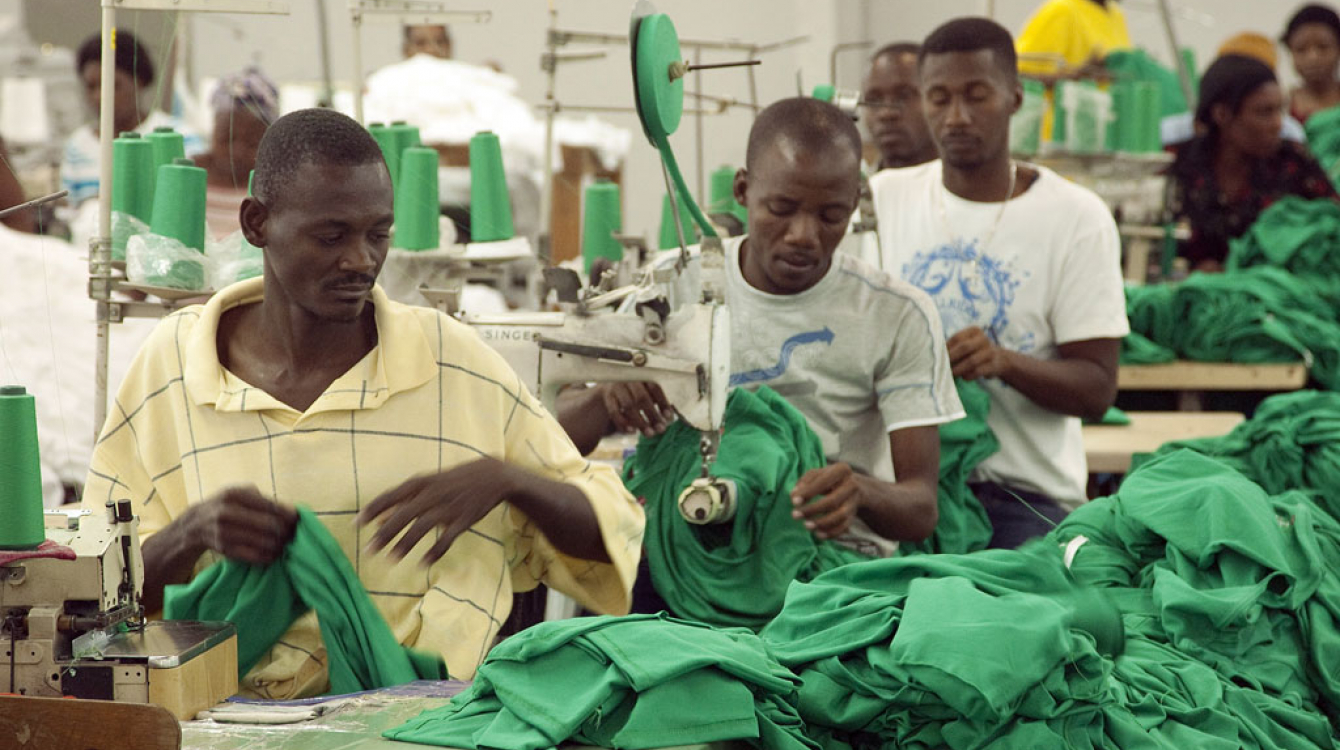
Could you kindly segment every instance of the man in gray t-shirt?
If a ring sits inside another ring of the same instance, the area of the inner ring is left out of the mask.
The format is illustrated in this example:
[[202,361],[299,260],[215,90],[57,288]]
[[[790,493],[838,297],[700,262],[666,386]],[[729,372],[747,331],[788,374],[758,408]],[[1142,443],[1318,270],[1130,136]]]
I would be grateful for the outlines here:
[[[769,385],[804,414],[823,442],[830,465],[805,473],[792,491],[796,517],[819,537],[839,539],[872,554],[889,554],[889,540],[924,540],[935,528],[939,450],[937,425],[963,416],[950,372],[938,315],[925,293],[846,256],[834,256],[859,196],[860,136],[851,120],[830,104],[799,98],[776,102],[758,115],[750,134],[745,169],[736,174],[735,196],[749,211],[751,235],[726,242],[728,273],[726,300],[732,315],[732,386]],[[589,450],[610,427],[654,433],[664,428],[671,411],[654,385],[610,384],[574,393],[560,403],[559,419],[581,448]]]

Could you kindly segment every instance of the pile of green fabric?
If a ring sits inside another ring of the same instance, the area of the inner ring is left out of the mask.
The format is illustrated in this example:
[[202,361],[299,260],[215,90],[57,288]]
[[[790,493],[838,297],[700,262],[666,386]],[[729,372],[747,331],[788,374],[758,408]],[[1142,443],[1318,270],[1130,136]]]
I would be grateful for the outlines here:
[[396,740],[472,750],[547,750],[566,742],[632,750],[737,740],[768,750],[812,750],[818,746],[807,738],[794,705],[797,678],[768,654],[761,639],[745,629],[717,629],[655,615],[587,618],[542,623],[505,640],[490,652],[470,687],[442,708],[430,710],[384,735]]
[[[1340,520],[1340,393],[1309,390],[1275,395],[1261,402],[1251,419],[1240,424],[1225,436],[1182,440],[1167,443],[1152,455],[1158,457],[1184,448],[1210,456],[1235,469],[1270,493],[1277,494],[1292,490],[1308,491],[1320,506],[1334,517]],[[1138,468],[1149,459],[1136,456],[1132,468]]]
[[1340,748],[1330,717],[1340,717],[1340,662],[1340,523],[1301,492],[1272,495],[1223,463],[1185,449],[1162,456],[1129,475],[1117,495],[1093,501],[1074,511],[1050,536],[1055,542],[1074,545],[1070,570],[1078,581],[1107,589],[1122,604],[1127,634],[1126,654],[1114,665],[1113,697],[1155,736],[1174,747]]
[[1262,266],[1221,274],[1194,274],[1180,283],[1127,288],[1127,313],[1133,333],[1169,350],[1178,357],[1198,361],[1252,363],[1304,361],[1313,379],[1327,389],[1340,389],[1340,328],[1334,308],[1308,283],[1280,268]]
[[[1185,96],[1177,72],[1163,65],[1142,49],[1110,50],[1103,60],[1103,65],[1112,76],[1119,81],[1142,81],[1154,83],[1159,88],[1159,118],[1187,112],[1188,108]],[[1193,77],[1192,90],[1196,88],[1198,84]]]
[[641,440],[635,454],[625,463],[624,480],[630,492],[646,501],[645,551],[654,587],[676,616],[720,626],[760,627],[780,610],[787,586],[794,580],[807,580],[827,569],[868,558],[834,542],[819,540],[792,515],[791,490],[806,471],[826,465],[823,447],[801,413],[765,385],[754,392],[737,388],[729,395],[724,420],[725,427],[711,475],[736,482],[738,506],[731,522],[708,525],[691,525],[679,515],[677,497],[701,473],[700,432],[680,420],[661,435]]
[[940,466],[938,484],[938,521],[932,536],[921,542],[900,542],[898,549],[899,556],[918,553],[964,553],[985,549],[992,536],[992,527],[980,502],[966,484],[978,464],[999,450],[999,443],[987,423],[990,406],[990,395],[976,383],[958,379],[955,384],[966,414],[964,418],[939,426],[940,448]]
[[[831,750],[875,748],[1338,748],[1336,728],[1326,717],[1340,717],[1340,524],[1300,492],[1272,496],[1221,462],[1183,450],[1152,462],[1127,478],[1119,494],[1083,505],[1045,539],[1016,550],[990,550],[969,555],[920,556],[851,565],[792,586],[782,613],[760,634],[779,659],[803,678],[797,707],[815,737]],[[1121,626],[1113,627],[1110,602],[1115,602]]]
[[1333,185],[1340,186],[1340,106],[1334,106],[1316,112],[1309,116],[1305,124],[1308,148],[1327,172]]
[[262,658],[297,618],[310,609],[316,611],[326,652],[331,692],[341,694],[402,684],[418,679],[446,679],[446,670],[440,656],[402,647],[369,597],[340,546],[311,511],[300,507],[294,535],[277,562],[262,567],[226,559],[209,567],[188,584],[166,586],[164,594],[164,620],[232,621],[237,627],[239,677],[243,676]]
[[1227,265],[1230,272],[1258,266],[1271,266],[1289,271],[1300,281],[1314,288],[1332,309],[1332,318],[1340,301],[1340,205],[1325,199],[1307,200],[1297,196],[1286,196],[1265,209],[1245,234],[1231,241]]

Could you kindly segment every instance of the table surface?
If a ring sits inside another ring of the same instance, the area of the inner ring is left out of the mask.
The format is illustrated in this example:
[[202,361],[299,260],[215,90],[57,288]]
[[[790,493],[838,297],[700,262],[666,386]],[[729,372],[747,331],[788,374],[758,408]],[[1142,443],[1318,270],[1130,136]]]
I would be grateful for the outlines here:
[[[183,750],[389,750],[403,750],[423,746],[383,739],[381,733],[415,717],[420,713],[447,704],[450,696],[463,689],[467,683],[452,681],[421,682],[349,696],[339,696],[325,713],[315,718],[293,724],[239,724],[200,720],[181,723]],[[694,745],[668,746],[662,750],[749,750],[744,741],[728,741]],[[598,750],[584,745],[564,744],[562,750]]]
[[1235,412],[1129,412],[1131,425],[1087,425],[1083,427],[1083,438],[1090,473],[1124,473],[1129,470],[1133,454],[1152,452],[1168,441],[1225,435],[1245,419],[1243,414]]
[[1118,371],[1118,390],[1186,390],[1209,391],[1283,391],[1301,389],[1307,381],[1307,369],[1301,362],[1272,364],[1249,364],[1179,361],[1165,364],[1145,365],[1122,365]]

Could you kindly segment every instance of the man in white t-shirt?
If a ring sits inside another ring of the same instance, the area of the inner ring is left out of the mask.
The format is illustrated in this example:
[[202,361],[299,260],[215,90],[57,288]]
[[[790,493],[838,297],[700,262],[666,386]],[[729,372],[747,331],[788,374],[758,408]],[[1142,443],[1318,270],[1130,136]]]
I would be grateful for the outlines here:
[[[836,250],[859,197],[860,137],[852,120],[830,104],[800,97],[775,103],[759,114],[751,131],[744,169],[735,178],[735,198],[749,210],[751,234],[725,242],[728,270],[726,298],[732,319],[731,386],[750,388],[769,385],[802,413],[822,440],[830,464],[803,475],[791,493],[798,517],[821,538],[835,538],[868,553],[888,555],[894,547],[890,540],[924,540],[936,527],[939,441],[937,425],[964,416],[950,373],[939,320],[927,295]],[[573,393],[560,406],[560,420],[581,448],[588,450],[611,427],[638,429],[650,433],[663,429],[671,410],[654,386],[611,384]]]
[[884,171],[872,178],[884,268],[928,292],[941,313],[954,375],[981,382],[991,396],[990,425],[1000,442],[1001,450],[978,466],[974,487],[996,529],[991,545],[1011,547],[1046,530],[1084,499],[1087,474],[1079,417],[1100,417],[1115,399],[1119,340],[1128,332],[1119,262],[1119,239],[1111,214],[1097,196],[1047,169],[1012,161],[1008,148],[1008,120],[1022,101],[1013,42],[1007,30],[985,18],[962,18],[943,24],[924,41],[920,59],[923,105],[942,160],[913,168]]

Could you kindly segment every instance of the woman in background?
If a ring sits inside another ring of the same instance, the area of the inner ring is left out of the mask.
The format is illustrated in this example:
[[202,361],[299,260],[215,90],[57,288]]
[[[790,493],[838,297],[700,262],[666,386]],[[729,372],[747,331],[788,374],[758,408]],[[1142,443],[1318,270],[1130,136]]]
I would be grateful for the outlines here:
[[1338,198],[1323,169],[1301,144],[1280,137],[1284,98],[1272,68],[1254,58],[1226,54],[1213,62],[1202,77],[1196,116],[1199,135],[1179,147],[1169,173],[1175,187],[1174,212],[1190,222],[1191,238],[1180,249],[1196,271],[1221,271],[1229,250],[1229,240],[1244,234],[1264,209],[1286,194],[1310,198]]
[[247,195],[249,178],[254,165],[259,144],[267,128],[278,116],[278,91],[274,83],[256,68],[252,67],[219,80],[209,100],[215,115],[210,149],[195,158],[196,164],[207,170],[206,222],[210,236],[217,240],[239,230],[239,212],[242,201]]
[[1294,67],[1303,84],[1289,92],[1289,114],[1304,124],[1313,113],[1340,104],[1340,81],[1337,77],[1337,70],[1340,65],[1340,16],[1331,8],[1316,4],[1310,4],[1302,7],[1292,16],[1281,39],[1290,52]]

